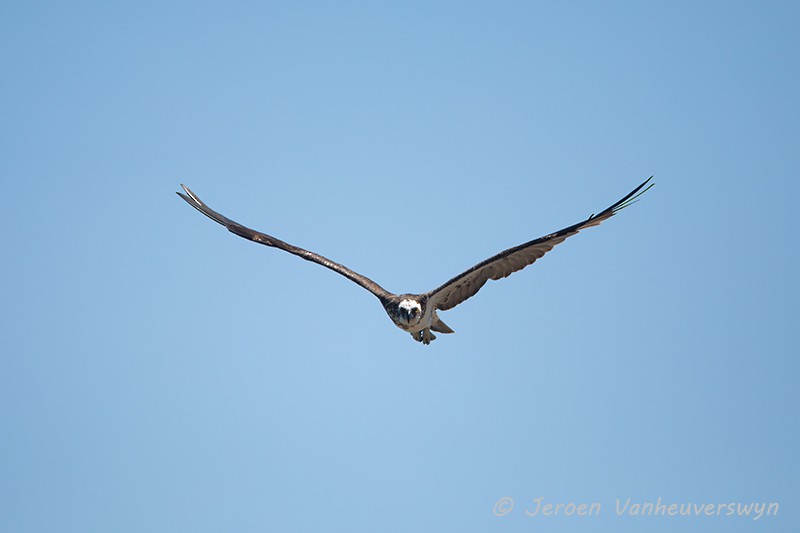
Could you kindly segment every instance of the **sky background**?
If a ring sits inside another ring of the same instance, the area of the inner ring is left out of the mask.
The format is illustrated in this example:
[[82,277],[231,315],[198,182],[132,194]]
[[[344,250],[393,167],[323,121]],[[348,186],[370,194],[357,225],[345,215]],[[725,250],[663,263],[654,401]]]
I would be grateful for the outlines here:
[[[144,2],[3,2],[0,6],[0,165],[3,200],[0,395],[0,530],[9,532],[334,531],[796,531],[800,524],[799,406],[797,197],[800,192],[800,11],[794,2]],[[423,347],[393,325],[371,294],[324,268],[237,238],[194,211],[174,194],[183,181],[211,206],[236,220],[350,266],[394,292],[423,292],[503,249],[567,226],[613,203],[652,174],[656,185],[636,204],[608,222],[572,238],[528,269],[495,283],[441,318],[457,332]],[[778,517],[618,517],[615,500],[680,503],[779,502]],[[600,517],[526,517],[538,496],[549,502],[600,502]],[[496,517],[492,506],[504,496],[517,502],[508,516]]]

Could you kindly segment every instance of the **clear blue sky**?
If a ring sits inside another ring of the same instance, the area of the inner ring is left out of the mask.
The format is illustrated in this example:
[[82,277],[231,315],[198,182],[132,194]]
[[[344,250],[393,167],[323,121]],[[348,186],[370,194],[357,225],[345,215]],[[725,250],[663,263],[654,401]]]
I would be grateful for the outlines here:
[[[0,8],[0,165],[4,202],[0,384],[0,530],[9,532],[518,531],[791,531],[800,527],[798,407],[797,212],[800,142],[800,13],[795,2],[564,3],[388,2],[4,2]],[[173,193],[184,181],[214,208],[237,220],[344,263],[395,292],[423,292],[498,251],[573,223],[609,205],[653,173],[657,185],[629,210],[561,245],[534,266],[485,288],[467,303],[441,316],[457,332],[423,347],[391,324],[375,298],[347,280],[295,257],[238,239],[191,209]],[[615,499],[683,503],[780,502],[778,517],[617,517]],[[527,517],[524,512],[541,495],[548,502],[601,502],[597,517]],[[503,496],[517,502],[508,516],[496,517],[492,507]]]

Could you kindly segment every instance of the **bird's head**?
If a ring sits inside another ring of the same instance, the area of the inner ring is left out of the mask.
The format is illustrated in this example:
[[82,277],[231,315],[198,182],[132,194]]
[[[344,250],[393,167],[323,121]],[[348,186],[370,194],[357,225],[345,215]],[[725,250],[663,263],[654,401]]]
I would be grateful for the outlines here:
[[411,299],[403,299],[398,306],[398,314],[397,312],[398,319],[401,323],[408,326],[412,326],[418,323],[422,317],[422,309],[420,303]]

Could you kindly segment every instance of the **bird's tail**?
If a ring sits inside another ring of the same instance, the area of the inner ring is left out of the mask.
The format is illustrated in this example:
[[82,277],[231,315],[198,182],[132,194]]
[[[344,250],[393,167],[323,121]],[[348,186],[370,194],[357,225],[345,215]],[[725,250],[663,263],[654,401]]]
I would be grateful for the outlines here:
[[433,331],[446,334],[455,333],[452,329],[445,324],[442,320],[435,316],[435,320],[432,324],[430,329],[434,330]]

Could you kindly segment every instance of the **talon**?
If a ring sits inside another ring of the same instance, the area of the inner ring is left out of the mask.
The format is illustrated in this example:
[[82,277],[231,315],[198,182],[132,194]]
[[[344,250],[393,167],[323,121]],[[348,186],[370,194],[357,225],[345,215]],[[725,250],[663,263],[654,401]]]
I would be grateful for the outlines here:
[[436,339],[436,336],[431,332],[430,328],[426,328],[421,331],[422,340],[423,344],[428,345],[429,345],[431,341]]

